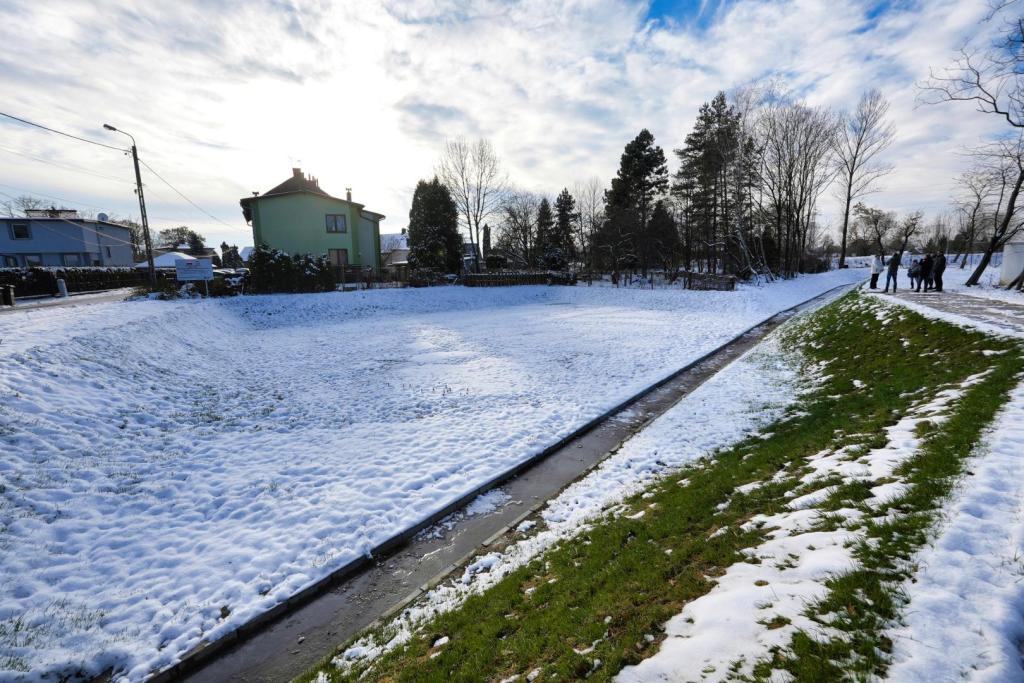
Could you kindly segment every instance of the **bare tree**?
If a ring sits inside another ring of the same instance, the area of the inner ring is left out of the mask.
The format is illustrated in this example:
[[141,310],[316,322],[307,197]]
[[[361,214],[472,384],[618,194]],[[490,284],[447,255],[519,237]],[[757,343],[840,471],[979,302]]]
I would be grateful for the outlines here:
[[987,48],[965,47],[961,49],[959,57],[949,66],[937,73],[933,71],[929,79],[920,85],[919,99],[928,104],[955,101],[973,102],[980,112],[1001,117],[1013,128],[1024,129],[1024,17],[1003,18],[1004,10],[1017,2],[997,1],[991,5],[991,10],[985,21],[1003,20]]
[[1012,139],[1006,139],[982,148],[976,152],[981,160],[987,160],[990,169],[993,187],[991,208],[986,212],[991,218],[991,231],[982,257],[977,267],[965,284],[971,286],[978,284],[995,251],[1000,250],[1021,231],[1024,221],[1020,216],[1019,203],[1021,190],[1024,185],[1024,133]]
[[435,172],[447,187],[459,208],[461,220],[470,237],[474,252],[475,270],[479,272],[479,248],[482,226],[485,220],[498,210],[506,184],[506,178],[498,158],[490,142],[484,138],[471,143],[461,137],[447,142]]
[[894,213],[867,206],[863,203],[859,203],[852,209],[856,219],[855,226],[855,236],[873,244],[877,256],[884,256],[885,250],[885,244],[890,238],[896,226],[896,219]]
[[920,232],[923,222],[923,215],[921,211],[915,211],[904,218],[895,229],[897,238],[901,242],[897,251],[897,260],[901,262],[904,254],[912,238]]
[[956,214],[960,234],[963,240],[960,263],[961,270],[966,266],[969,254],[973,251],[974,246],[983,233],[985,207],[989,203],[993,189],[993,176],[989,169],[977,166],[959,175],[959,183],[962,188],[962,194],[956,202]]
[[821,107],[810,107],[800,102],[782,101],[771,103],[763,109],[758,120],[760,198],[758,203],[762,218],[775,233],[773,237],[776,247],[777,271],[785,277],[800,271],[808,242],[808,233],[817,212],[817,199],[834,177],[835,170],[829,159],[835,144],[838,122],[834,113]]
[[16,197],[5,195],[8,199],[0,203],[7,215],[12,217],[25,216],[27,211],[45,208],[47,201],[30,195],[20,195]]
[[538,196],[528,191],[512,190],[506,193],[500,209],[501,220],[496,249],[510,261],[521,267],[531,267],[536,264],[537,228],[538,209],[540,201]]
[[864,92],[853,114],[843,116],[842,126],[835,140],[834,152],[837,160],[840,197],[844,200],[844,211],[841,237],[839,267],[843,268],[845,263],[851,203],[865,195],[877,190],[877,180],[892,171],[892,165],[879,162],[877,157],[891,145],[895,137],[895,128],[885,119],[890,105],[876,88]]
[[595,237],[604,220],[604,196],[605,188],[600,178],[595,176],[585,181],[574,184],[572,193],[577,202],[577,219],[575,227],[576,237],[585,267],[589,270],[593,268],[593,248]]

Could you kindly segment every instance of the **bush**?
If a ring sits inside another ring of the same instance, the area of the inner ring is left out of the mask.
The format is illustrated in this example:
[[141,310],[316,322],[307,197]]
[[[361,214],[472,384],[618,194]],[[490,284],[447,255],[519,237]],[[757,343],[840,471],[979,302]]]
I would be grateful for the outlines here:
[[334,268],[325,256],[299,255],[291,256],[278,250],[261,245],[254,249],[250,258],[250,279],[249,288],[252,293],[303,293],[333,291],[336,287],[337,281]]
[[57,280],[63,278],[69,292],[99,291],[147,284],[148,275],[145,270],[127,267],[30,267],[28,268],[0,268],[0,285],[14,285],[16,296],[54,295],[58,293]]

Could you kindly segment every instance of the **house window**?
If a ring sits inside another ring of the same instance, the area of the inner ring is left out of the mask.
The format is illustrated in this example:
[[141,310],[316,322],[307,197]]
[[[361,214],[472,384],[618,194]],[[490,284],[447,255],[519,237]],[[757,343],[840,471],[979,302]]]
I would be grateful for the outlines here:
[[40,267],[43,265],[42,256],[39,254],[24,254],[25,265],[28,267]]
[[345,214],[327,214],[325,218],[326,226],[326,231],[329,233],[343,233],[347,232],[347,218]]
[[344,266],[348,265],[347,249],[329,249],[328,254],[330,261],[333,266]]
[[17,257],[9,255],[4,255],[4,263],[5,267],[18,267],[18,262]]
[[63,265],[68,266],[81,266],[81,255],[76,253],[72,254],[63,254]]
[[10,226],[10,231],[12,239],[31,239],[31,231],[28,223],[12,223]]

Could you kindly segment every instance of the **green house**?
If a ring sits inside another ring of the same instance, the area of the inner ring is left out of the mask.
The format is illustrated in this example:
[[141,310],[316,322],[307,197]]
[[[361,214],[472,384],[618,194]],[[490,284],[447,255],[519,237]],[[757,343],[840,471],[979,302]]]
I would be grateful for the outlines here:
[[307,176],[298,168],[292,168],[293,176],[262,195],[257,193],[240,201],[244,217],[252,226],[255,245],[264,245],[293,255],[300,254],[326,255],[335,266],[349,265],[380,270],[380,222],[386,216],[365,209],[363,205],[352,201],[350,190],[346,194],[346,199],[333,197],[321,189],[316,178]]

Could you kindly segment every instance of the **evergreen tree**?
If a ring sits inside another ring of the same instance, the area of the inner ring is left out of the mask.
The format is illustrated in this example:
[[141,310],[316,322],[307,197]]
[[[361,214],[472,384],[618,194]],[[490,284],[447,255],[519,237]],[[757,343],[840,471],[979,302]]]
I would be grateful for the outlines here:
[[483,228],[483,236],[482,241],[483,255],[486,259],[491,250],[491,232],[489,224],[485,224]]
[[[646,271],[648,266],[649,246],[648,226],[655,203],[667,191],[669,180],[666,160],[662,148],[654,144],[654,136],[644,128],[625,148],[620,160],[620,168],[605,196],[607,221],[612,223],[608,228],[606,237],[616,242],[615,249],[618,253],[612,268],[617,271],[621,262],[623,237],[628,235],[631,239],[630,251],[635,263]],[[612,247],[608,244],[603,244],[606,251]]]
[[552,270],[563,269],[565,265],[565,258],[559,246],[555,229],[554,217],[550,203],[545,196],[540,202],[537,213],[536,230],[536,247],[535,251],[540,267]]
[[573,227],[578,217],[575,200],[565,187],[555,200],[555,232],[556,240],[566,261],[573,261],[575,257],[575,248],[573,238]]
[[724,93],[719,92],[712,100],[701,107],[692,132],[687,136],[683,147],[674,151],[681,162],[672,190],[686,208],[688,238],[701,247],[696,254],[698,269],[710,271],[741,272],[749,268],[746,244],[749,237],[752,187],[755,173],[753,142],[743,132],[740,113],[728,104]]
[[410,264],[415,268],[423,268],[446,272],[460,272],[462,264],[462,239],[458,229],[458,217],[457,208],[448,189],[435,177],[431,180],[418,182],[414,193],[409,216],[408,237]]
[[659,265],[663,270],[668,271],[676,266],[681,242],[676,224],[664,201],[658,200],[655,205],[649,224],[649,242],[650,252],[648,256],[651,262]]

